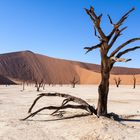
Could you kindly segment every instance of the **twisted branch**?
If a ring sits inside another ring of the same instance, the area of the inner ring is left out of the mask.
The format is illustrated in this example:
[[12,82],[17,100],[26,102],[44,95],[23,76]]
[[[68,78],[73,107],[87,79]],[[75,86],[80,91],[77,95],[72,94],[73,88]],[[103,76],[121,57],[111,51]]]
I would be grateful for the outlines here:
[[[53,97],[54,96],[62,97],[67,98],[63,100],[61,106],[57,107],[58,106],[52,106],[44,107],[38,110],[33,113],[30,114],[30,115],[23,119],[24,120],[28,119],[29,117],[33,117],[35,115],[39,112],[45,109],[47,109],[51,110],[56,109],[53,113],[50,114],[52,115],[56,113],[61,109],[71,108],[82,109],[86,110],[87,111],[91,114],[93,114],[93,112],[96,116],[97,112],[96,114],[96,109],[92,106],[87,103],[87,102],[80,98],[74,96],[68,95],[70,94],[59,93],[55,92],[57,93],[42,93],[37,96],[40,96],[36,98],[33,102],[33,103],[29,109],[28,113],[30,113],[35,105],[39,99],[45,96]],[[81,105],[65,105],[69,102],[71,101],[79,104]]]
[[118,58],[119,58],[123,55],[131,51],[133,51],[137,49],[140,49],[140,46],[138,46],[130,48],[118,53],[116,56]]
[[122,48],[131,43],[136,41],[140,40],[140,38],[133,38],[129,40],[124,43],[115,49],[110,55],[110,57],[114,56],[117,52],[119,52]]
[[103,40],[107,40],[107,38],[100,26],[101,18],[102,18],[102,14],[101,13],[98,17],[94,11],[94,8],[92,7],[91,6],[89,10],[85,8],[86,13],[87,13],[93,22],[95,27]]
[[[29,119],[27,118],[33,117],[40,112],[47,109],[50,110],[57,110],[70,108],[75,109],[82,109],[88,111],[92,116],[92,112],[88,109],[90,108],[86,108],[88,107],[84,105],[72,105],[68,104],[68,105],[57,107],[59,106],[50,106],[41,108],[34,112],[29,115],[23,119],[20,120],[24,120],[22,121]],[[93,108],[92,105],[91,107],[90,105],[92,111]]]

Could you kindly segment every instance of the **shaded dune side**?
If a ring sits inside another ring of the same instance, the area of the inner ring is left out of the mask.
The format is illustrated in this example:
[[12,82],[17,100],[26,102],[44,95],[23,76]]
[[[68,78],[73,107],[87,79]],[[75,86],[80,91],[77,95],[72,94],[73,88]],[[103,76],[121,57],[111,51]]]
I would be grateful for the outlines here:
[[75,75],[76,79],[79,79],[79,76],[75,70],[75,68],[72,62],[58,59],[53,58],[37,54],[38,55],[36,55],[41,64],[42,66],[43,64],[44,69],[43,73],[45,78],[47,82],[56,83],[70,83],[70,82],[73,78]]
[[36,60],[36,55],[33,53],[29,51],[24,51],[26,52],[22,51],[24,52],[19,52],[4,54],[0,55],[0,74],[3,75],[20,80],[32,80],[35,75],[35,78],[42,77],[42,75],[40,71],[42,70],[40,63]]
[[[6,76],[19,80],[22,80],[33,81],[37,79],[39,81],[42,79],[44,79],[46,83],[52,83],[56,84],[63,83],[70,83],[70,82],[75,75],[76,79],[80,79],[80,83],[83,84],[98,84],[100,81],[100,66],[98,65],[87,63],[72,61],[60,59],[58,59],[34,53],[30,51],[25,51],[21,52],[18,52],[3,54],[0,55],[0,74]],[[114,85],[114,77],[119,77],[122,79],[122,83],[125,84],[131,84],[133,79],[132,75],[137,73],[137,81],[140,81],[140,69],[127,68],[119,67],[115,67],[111,72],[111,78],[110,82]]]
[[5,54],[1,54],[0,57],[0,74],[3,75],[19,80],[23,80],[32,81],[36,80],[41,81],[42,79],[45,80],[46,83],[53,83],[57,84],[62,83],[70,83],[74,76],[78,79],[79,79],[79,77],[74,68],[73,63],[69,61],[61,60],[45,56],[38,54],[36,54],[30,51],[24,51],[22,52],[17,52]]
[[16,85],[16,83],[6,77],[2,76],[1,74],[0,77],[0,85]]

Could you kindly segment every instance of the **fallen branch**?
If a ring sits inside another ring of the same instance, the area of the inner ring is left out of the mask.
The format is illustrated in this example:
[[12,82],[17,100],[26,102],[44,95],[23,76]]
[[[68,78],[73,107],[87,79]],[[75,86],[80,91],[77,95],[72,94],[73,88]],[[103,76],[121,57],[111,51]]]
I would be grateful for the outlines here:
[[[58,93],[41,93],[43,94],[39,94],[39,95],[33,102],[33,103],[29,109],[28,113],[30,113],[35,105],[39,99],[45,96],[50,96],[48,97],[56,96],[65,98],[62,102],[61,106],[52,106],[44,107],[30,114],[30,115],[23,119],[21,120],[25,120],[29,118],[29,117],[33,117],[34,116],[41,111],[46,109],[51,110],[56,110],[52,113],[50,114],[52,115],[56,113],[61,109],[73,108],[74,109],[81,109],[85,110],[91,114],[95,113],[94,114],[96,115],[97,113],[95,108],[87,103],[87,102],[80,98],[74,96],[68,95],[70,94]],[[66,104],[71,101],[79,104],[80,105],[74,105]]]
[[42,95],[40,95],[40,96],[36,98],[31,106],[28,111],[28,113],[31,113],[32,109],[35,105],[38,100],[42,97],[44,96]]
[[[70,108],[75,109],[82,109],[88,111],[90,113],[92,112],[88,109],[90,108],[86,108],[88,107],[84,105],[74,105],[66,104],[68,105],[57,107],[59,106],[52,106],[44,107],[40,109],[39,109],[36,111],[27,116],[26,118],[22,119],[23,121],[29,119],[27,118],[33,117],[40,112],[47,109],[50,110],[55,110],[56,109],[57,110]],[[94,108],[91,106],[89,106],[93,108],[92,109]],[[92,114],[91,113],[91,115],[92,115]]]

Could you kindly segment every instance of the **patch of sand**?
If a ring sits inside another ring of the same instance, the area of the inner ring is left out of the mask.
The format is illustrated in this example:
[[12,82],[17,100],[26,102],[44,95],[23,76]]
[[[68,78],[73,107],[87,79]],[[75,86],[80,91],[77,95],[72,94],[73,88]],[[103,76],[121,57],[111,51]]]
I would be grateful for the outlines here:
[[[25,91],[21,92],[22,86],[10,86],[6,87],[4,86],[0,86],[0,140],[62,140],[138,140],[140,135],[140,86],[137,86],[136,89],[132,89],[132,86],[120,86],[120,88],[116,88],[115,86],[111,86],[109,95],[108,112],[113,112],[120,115],[133,115],[135,116],[130,116],[127,120],[121,121],[121,123],[102,117],[98,118],[93,115],[88,115],[86,111],[81,110],[77,110],[69,109],[63,111],[63,117],[48,115],[52,112],[47,110],[41,112],[37,115],[32,118],[30,118],[26,121],[19,121],[28,115],[27,113],[28,109],[32,103],[38,93],[34,86],[26,87]],[[58,86],[50,87],[46,85],[46,90],[42,92],[58,92],[67,93],[85,99],[88,103],[96,105],[98,96],[97,91],[97,85],[93,86],[88,85],[86,86],[76,86],[76,88],[70,88],[72,87],[67,85],[62,87]],[[53,105],[60,105],[62,100],[61,98],[57,97],[44,97],[37,103],[33,110],[34,111],[44,106]]]

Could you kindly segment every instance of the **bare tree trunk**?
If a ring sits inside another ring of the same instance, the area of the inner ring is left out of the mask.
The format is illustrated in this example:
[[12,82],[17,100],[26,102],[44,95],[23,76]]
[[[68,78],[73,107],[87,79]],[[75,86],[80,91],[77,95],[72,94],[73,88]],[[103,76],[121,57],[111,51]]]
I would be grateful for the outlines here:
[[77,84],[73,83],[72,87],[75,88],[75,85]]
[[120,87],[119,86],[121,82],[120,76],[118,79],[114,78],[114,79],[116,86],[116,87]]
[[22,86],[23,84],[23,89],[21,90],[25,90],[25,81],[23,81]]
[[44,91],[45,89],[45,83],[42,85],[43,89]]
[[133,76],[133,89],[137,88],[136,87],[136,78],[134,74]]
[[101,63],[101,82],[98,88],[98,93],[99,95],[98,100],[97,111],[97,115],[100,116],[107,116],[107,103],[108,99],[109,85],[110,71],[110,67],[109,63],[110,65],[109,59],[106,58],[105,57]]

